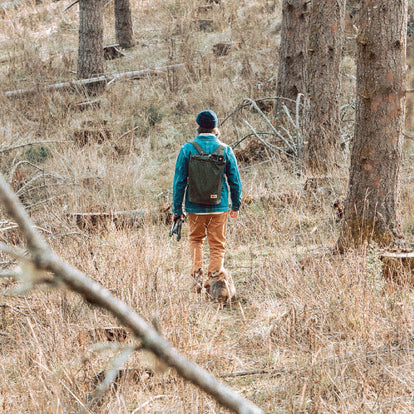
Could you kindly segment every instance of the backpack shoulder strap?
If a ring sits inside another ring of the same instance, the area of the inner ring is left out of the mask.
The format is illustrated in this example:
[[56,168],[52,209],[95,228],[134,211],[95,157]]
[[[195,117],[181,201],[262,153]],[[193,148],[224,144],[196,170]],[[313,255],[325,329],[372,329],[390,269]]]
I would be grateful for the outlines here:
[[[220,144],[213,153],[214,154],[218,154],[228,145]],[[224,154],[224,151],[223,152]]]
[[192,144],[199,153],[200,154],[202,155],[205,154],[205,153],[201,146],[194,140],[189,143]]

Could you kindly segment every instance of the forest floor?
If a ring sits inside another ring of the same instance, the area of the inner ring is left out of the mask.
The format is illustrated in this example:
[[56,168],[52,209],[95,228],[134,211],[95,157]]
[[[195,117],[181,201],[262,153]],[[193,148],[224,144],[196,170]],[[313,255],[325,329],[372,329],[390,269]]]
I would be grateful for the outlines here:
[[[375,245],[341,256],[332,254],[341,222],[334,204],[343,201],[347,188],[349,145],[353,129],[355,84],[354,39],[349,35],[343,65],[342,153],[337,170],[327,177],[307,177],[298,173],[297,165],[287,155],[266,153],[251,136],[236,146],[243,185],[243,205],[238,220],[229,220],[226,265],[233,277],[240,300],[222,309],[203,295],[192,293],[186,223],[181,242],[169,237],[168,213],[175,162],[180,146],[195,137],[195,114],[204,109],[213,109],[224,123],[220,127],[222,140],[230,145],[251,133],[244,119],[259,132],[270,132],[263,118],[249,106],[239,107],[245,98],[256,100],[274,97],[281,18],[281,0],[204,2],[192,0],[156,1],[131,0],[136,47],[123,51],[126,57],[105,62],[105,73],[125,72],[184,63],[182,67],[138,80],[113,81],[100,96],[88,97],[78,92],[42,92],[40,87],[76,78],[78,12],[77,5],[64,12],[67,3],[46,0],[39,4],[30,1],[0,6],[0,75],[2,91],[39,88],[39,93],[12,99],[0,95],[0,169],[17,193],[38,229],[58,255],[110,290],[150,323],[155,317],[166,339],[186,357],[196,362],[269,413],[361,413],[409,413],[414,411],[414,297],[412,283],[397,284],[383,278],[379,249]],[[112,316],[62,288],[15,292],[25,284],[3,279],[4,292],[0,305],[0,413],[76,413],[82,409],[113,358],[133,339]],[[228,412],[204,393],[181,379],[174,371],[159,367],[150,355],[137,351],[127,360],[115,385],[99,405],[89,408],[90,413],[209,413]],[[412,139],[404,144],[401,195],[401,222],[408,242],[414,239],[414,193]],[[77,224],[72,213],[107,212],[144,209],[143,219],[130,226],[104,220]],[[25,246],[20,233],[0,208],[0,241]],[[113,4],[105,7],[105,45],[114,44]],[[218,57],[213,51],[217,43],[230,43],[229,53]],[[14,266],[9,256],[0,253],[1,269]],[[263,108],[271,120],[271,98]],[[287,118],[284,125],[293,134]]]

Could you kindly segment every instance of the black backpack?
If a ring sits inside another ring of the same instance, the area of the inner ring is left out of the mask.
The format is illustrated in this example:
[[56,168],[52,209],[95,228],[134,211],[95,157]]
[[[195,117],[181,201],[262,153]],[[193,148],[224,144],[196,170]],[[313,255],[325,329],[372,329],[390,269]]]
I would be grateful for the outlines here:
[[211,154],[206,154],[197,142],[193,141],[191,143],[199,153],[190,155],[189,165],[188,192],[189,201],[193,203],[209,205],[217,205],[221,203],[221,194],[223,183],[223,174],[226,163],[224,155],[224,145],[219,145],[217,149]]

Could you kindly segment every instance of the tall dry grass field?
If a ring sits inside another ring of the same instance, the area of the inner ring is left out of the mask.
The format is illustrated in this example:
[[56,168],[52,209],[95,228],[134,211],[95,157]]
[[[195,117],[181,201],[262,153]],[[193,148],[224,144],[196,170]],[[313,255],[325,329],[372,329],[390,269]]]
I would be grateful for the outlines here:
[[[120,81],[109,84],[101,97],[87,97],[78,92],[41,92],[41,86],[76,78],[78,6],[62,11],[68,3],[45,0],[39,4],[28,0],[0,6],[0,75],[2,91],[39,88],[39,93],[16,99],[0,96],[0,169],[16,191],[39,230],[61,257],[106,287],[150,322],[155,317],[165,337],[184,355],[213,373],[269,413],[413,413],[414,296],[411,284],[395,285],[382,279],[378,249],[373,244],[364,251],[340,257],[329,253],[337,238],[339,226],[333,204],[344,197],[347,183],[347,141],[352,134],[353,113],[350,105],[344,114],[344,151],[341,169],[321,186],[306,186],[306,177],[298,177],[291,162],[280,156],[240,163],[245,199],[239,219],[229,222],[226,264],[235,281],[240,301],[222,309],[204,297],[192,293],[186,230],[180,243],[168,237],[169,226],[155,210],[170,203],[174,164],[180,146],[195,135],[195,115],[204,108],[214,109],[222,120],[236,109],[243,98],[259,99],[274,96],[281,12],[280,0],[207,2],[191,0],[159,1],[131,0],[136,45],[124,58],[106,62],[106,72],[112,73],[185,63],[183,67],[139,80]],[[1,297],[0,308],[0,413],[79,413],[122,346],[133,341],[112,316],[62,289],[37,289]],[[169,370],[160,369],[150,356],[138,351],[127,361],[117,381],[99,404],[89,408],[92,413],[216,413],[227,412],[210,398]],[[414,236],[414,195],[412,141],[406,141],[404,156],[401,214],[404,232],[410,242]],[[143,208],[148,213],[133,227],[119,226],[108,220],[97,225],[78,226],[70,214],[118,211]],[[259,132],[267,129],[262,119],[246,107],[229,118],[221,127],[223,141],[229,144],[251,132],[242,121],[246,118]],[[344,105],[353,103],[355,64],[352,55],[344,57]],[[0,241],[25,246],[20,233],[0,209]],[[105,8],[105,44],[115,43],[113,4]],[[225,42],[233,43],[229,55],[215,56],[212,46]],[[5,292],[14,292],[25,284],[6,279],[1,282]],[[13,266],[9,256],[0,253],[1,269]],[[78,103],[99,100],[83,110]],[[252,139],[246,139],[238,148],[246,150]],[[200,30],[200,20],[211,20],[208,26]]]

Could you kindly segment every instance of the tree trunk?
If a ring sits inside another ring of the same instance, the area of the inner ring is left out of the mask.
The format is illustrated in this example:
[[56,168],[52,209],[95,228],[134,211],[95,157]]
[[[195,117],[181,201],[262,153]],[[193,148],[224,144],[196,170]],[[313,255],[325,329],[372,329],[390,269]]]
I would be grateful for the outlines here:
[[80,20],[79,31],[78,66],[77,74],[79,79],[91,78],[104,72],[103,31],[103,8],[104,0],[79,0],[79,7]]
[[353,146],[351,156],[350,175],[347,199],[345,205],[345,213],[338,245],[339,249],[358,247],[373,240],[381,246],[404,243],[398,214],[400,175],[405,112],[406,62],[405,54],[407,35],[407,0],[378,0],[374,2],[365,0],[362,5],[360,19],[360,30],[357,40],[358,45],[357,68],[357,98],[356,121]]
[[305,131],[308,142],[305,152],[305,165],[308,170],[314,173],[325,173],[331,171],[334,166],[340,141],[340,120],[339,115],[341,86],[340,79],[340,71],[344,28],[345,0],[313,0],[311,6],[309,28],[309,39],[307,59],[307,93],[305,101]]
[[[409,24],[408,28],[409,32],[407,40],[407,52],[408,74],[407,82],[408,84],[407,88],[410,90],[414,90],[414,6],[410,9],[409,7],[409,12],[408,16]],[[408,133],[412,136],[414,136],[414,93],[410,92],[412,93],[407,94],[406,115],[406,120],[405,127]]]
[[130,48],[134,46],[133,33],[133,29],[131,13],[130,4],[129,0],[114,0],[115,16],[115,20],[116,40],[119,45],[125,49]]
[[[308,0],[283,0],[283,11],[281,35],[281,39],[279,53],[279,63],[277,81],[276,96],[290,99],[295,101],[299,93],[305,93],[305,59],[308,35]],[[287,100],[284,102],[293,116],[295,110],[295,103]],[[278,100],[275,106],[275,115],[277,116],[280,111],[281,106]]]

